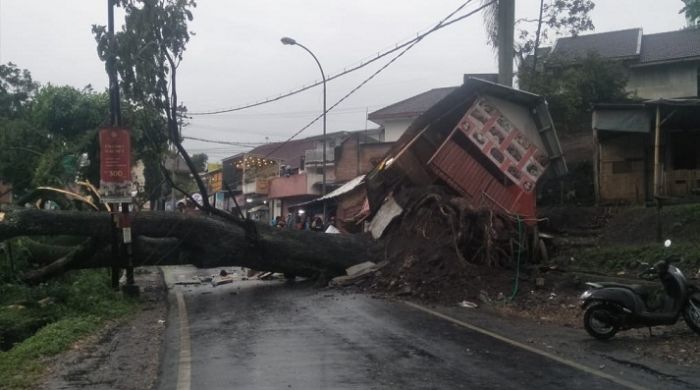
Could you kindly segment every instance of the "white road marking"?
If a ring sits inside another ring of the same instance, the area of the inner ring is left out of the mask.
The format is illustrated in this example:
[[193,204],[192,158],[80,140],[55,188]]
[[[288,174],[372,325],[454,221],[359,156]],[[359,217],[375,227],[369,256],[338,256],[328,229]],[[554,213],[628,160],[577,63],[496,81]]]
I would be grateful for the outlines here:
[[403,303],[411,307],[469,329],[496,339],[511,345],[528,351],[550,359],[579,370],[608,380],[622,386],[636,390],[646,390],[646,388],[618,377],[609,374],[599,370],[581,364],[549,353],[498,334],[482,328],[451,317],[428,308],[411,302],[403,301]]
[[181,291],[177,291],[176,295],[178,307],[178,313],[180,326],[179,330],[180,342],[180,348],[178,368],[177,390],[190,390],[191,384],[191,343],[188,317],[184,298]]

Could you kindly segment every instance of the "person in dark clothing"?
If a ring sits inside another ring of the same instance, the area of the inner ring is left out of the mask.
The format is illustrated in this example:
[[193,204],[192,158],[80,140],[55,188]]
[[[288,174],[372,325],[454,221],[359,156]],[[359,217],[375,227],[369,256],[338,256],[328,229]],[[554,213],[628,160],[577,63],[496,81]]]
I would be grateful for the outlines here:
[[316,231],[321,231],[325,230],[323,228],[324,226],[322,218],[320,216],[316,216],[311,225],[311,230]]

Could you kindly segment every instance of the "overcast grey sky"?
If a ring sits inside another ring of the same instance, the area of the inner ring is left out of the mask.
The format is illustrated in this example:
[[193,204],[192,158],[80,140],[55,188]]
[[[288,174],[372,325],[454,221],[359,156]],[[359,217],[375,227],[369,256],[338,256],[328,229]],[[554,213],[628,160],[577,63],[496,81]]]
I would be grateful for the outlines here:
[[[232,107],[265,99],[320,79],[320,73],[312,58],[300,48],[282,45],[279,40],[283,36],[291,36],[311,49],[320,60],[328,76],[429,29],[466,0],[199,0],[191,27],[196,34],[190,42],[179,72],[179,96],[192,112]],[[97,57],[90,25],[106,23],[106,0],[0,0],[0,63],[12,62],[31,71],[35,80],[43,83],[64,84],[80,87],[90,84],[97,89],[104,89],[108,81],[103,65]],[[481,13],[430,35],[328,115],[328,131],[354,130],[377,126],[366,122],[366,113],[432,88],[459,85],[464,73],[496,72],[495,53],[488,47]],[[184,135],[228,141],[259,142],[284,140],[319,114],[322,106],[322,89],[318,87],[282,101],[235,113],[195,118],[183,131]],[[681,0],[597,0],[592,16],[597,32],[642,26],[646,34],[683,28],[684,18],[677,12],[682,6]],[[328,84],[328,102],[330,106],[382,65],[388,58]],[[213,161],[242,150],[232,147],[189,141],[185,145],[193,152],[207,152]],[[539,0],[516,0],[516,18],[536,15]],[[321,134],[320,121],[303,133],[300,137]],[[474,0],[460,15],[477,7],[480,0]]]

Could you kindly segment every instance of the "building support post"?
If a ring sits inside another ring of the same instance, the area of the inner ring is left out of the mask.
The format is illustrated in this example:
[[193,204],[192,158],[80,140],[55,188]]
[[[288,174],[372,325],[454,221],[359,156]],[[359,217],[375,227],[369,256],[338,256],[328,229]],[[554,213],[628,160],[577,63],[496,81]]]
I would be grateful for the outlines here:
[[596,130],[598,116],[597,111],[594,110],[592,116],[593,116],[592,121],[593,144],[594,148],[593,168],[594,174],[594,190],[595,204],[598,205],[600,204],[600,149],[601,151],[598,135],[597,128]]
[[660,105],[656,105],[654,149],[654,197],[657,209],[656,224],[656,238],[659,243],[663,240],[662,222],[661,213],[663,205],[662,192],[662,174],[660,158],[661,158],[661,118]]
[[654,151],[654,196],[655,198],[659,197],[662,193],[662,183],[661,160],[661,118],[660,105],[657,105],[656,109],[655,128]]

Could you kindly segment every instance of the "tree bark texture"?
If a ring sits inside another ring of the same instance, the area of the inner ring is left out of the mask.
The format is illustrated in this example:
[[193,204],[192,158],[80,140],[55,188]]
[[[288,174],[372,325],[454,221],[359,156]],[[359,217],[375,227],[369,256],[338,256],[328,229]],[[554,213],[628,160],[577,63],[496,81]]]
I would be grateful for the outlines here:
[[[169,265],[192,264],[198,267],[241,266],[263,271],[282,272],[302,276],[311,276],[319,274],[334,275],[343,274],[347,267],[369,260],[375,261],[381,254],[377,244],[366,235],[350,235],[328,234],[306,231],[280,230],[261,224],[256,224],[258,235],[257,240],[251,240],[243,227],[217,217],[150,211],[133,214],[131,223],[134,240],[134,261],[136,266],[149,265]],[[0,241],[20,236],[55,235],[70,235],[91,238],[97,247],[96,251],[78,251],[91,254],[87,256],[73,255],[70,264],[62,264],[67,269],[105,267],[114,265],[123,266],[120,259],[114,259],[110,254],[110,215],[106,213],[73,211],[52,211],[24,208],[0,209]]]

